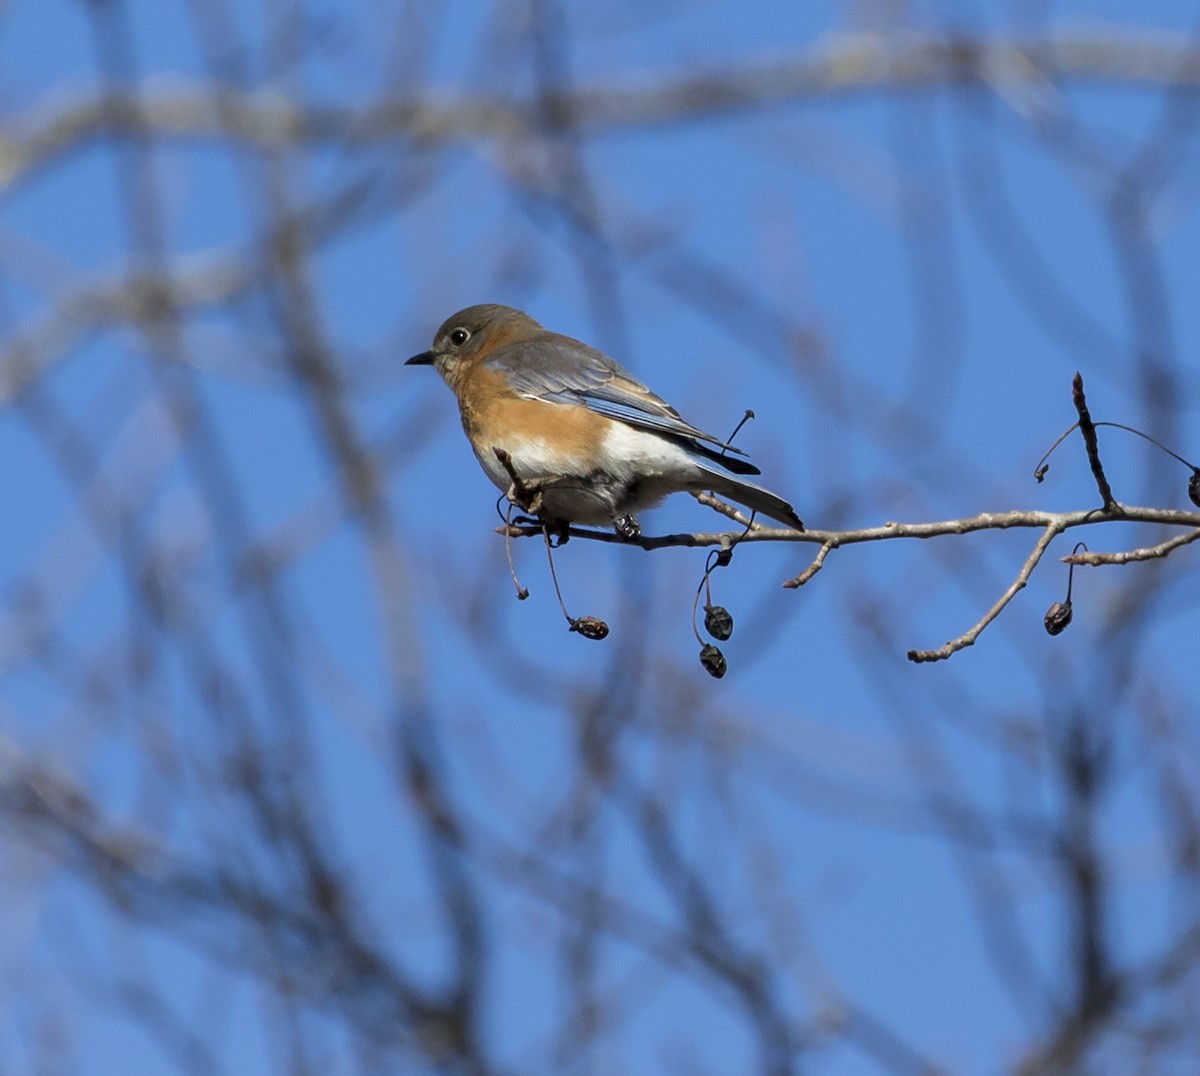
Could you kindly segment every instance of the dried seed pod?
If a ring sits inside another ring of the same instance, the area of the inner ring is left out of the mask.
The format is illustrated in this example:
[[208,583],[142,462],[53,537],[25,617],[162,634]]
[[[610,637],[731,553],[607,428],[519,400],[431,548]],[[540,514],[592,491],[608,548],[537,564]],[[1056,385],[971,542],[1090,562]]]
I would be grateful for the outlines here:
[[704,668],[712,677],[719,679],[723,677],[727,670],[726,660],[720,649],[711,644],[705,644],[700,651],[700,661]]
[[732,548],[723,548],[716,552],[714,563],[714,567],[722,567],[726,566],[731,562],[733,553]]
[[570,631],[579,633],[586,638],[594,640],[603,640],[609,633],[609,628],[605,621],[598,618],[589,616],[583,616],[570,621]]
[[1063,632],[1072,620],[1072,602],[1068,600],[1064,602],[1054,602],[1044,616],[1044,627],[1048,634],[1055,636]]
[[704,629],[714,638],[720,641],[727,641],[733,633],[733,618],[725,607],[717,605],[705,605]]
[[1190,501],[1200,507],[1200,470],[1195,470],[1191,476],[1188,483],[1188,493]]

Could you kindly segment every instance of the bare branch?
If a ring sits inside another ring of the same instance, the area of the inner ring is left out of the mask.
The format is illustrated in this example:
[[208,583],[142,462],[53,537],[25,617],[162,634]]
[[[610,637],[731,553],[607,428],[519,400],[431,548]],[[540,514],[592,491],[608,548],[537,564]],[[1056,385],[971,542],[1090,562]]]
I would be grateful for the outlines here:
[[1169,539],[1154,546],[1119,552],[1093,552],[1087,551],[1068,555],[1062,558],[1062,563],[1094,566],[1111,565],[1120,565],[1165,557],[1175,550],[1200,539],[1200,529]]
[[195,85],[180,77],[161,82],[146,91],[125,92],[117,88],[50,107],[40,107],[12,122],[0,140],[0,190],[99,133],[207,140],[228,139],[264,150],[335,143],[367,146],[404,136],[426,145],[488,137],[509,140],[528,137],[547,116],[588,133],[647,127],[820,97],[963,85],[1000,86],[1013,96],[1043,91],[1047,78],[1081,79],[1113,85],[1193,87],[1200,84],[1200,50],[1189,36],[1125,29],[1118,33],[1082,31],[1014,39],[959,36],[840,34],[798,58],[764,59],[735,70],[666,79],[649,86],[629,85],[546,93],[540,110],[498,97],[444,101],[413,99],[377,101],[361,108],[298,103],[273,91],[240,92],[227,86]]
[[801,573],[783,584],[784,588],[795,589],[802,586],[815,576],[821,569],[829,552],[836,548],[835,542],[827,541],[821,547],[811,564]]
[[1059,525],[1052,524],[1047,527],[1027,558],[1016,578],[1000,598],[972,628],[935,650],[909,650],[907,657],[916,664],[947,659],[955,653],[974,644],[979,635],[1003,610],[1021,589],[1025,587],[1032,572],[1041,559],[1052,540],[1063,530]]
[[[976,516],[919,523],[887,523],[878,526],[842,531],[812,529],[801,532],[785,528],[757,526],[746,532],[741,531],[680,533],[624,539],[611,532],[571,526],[568,530],[569,537],[639,547],[646,550],[674,547],[700,547],[719,546],[731,543],[774,542],[828,545],[833,549],[843,546],[898,539],[927,539],[993,530],[1057,528],[1061,532],[1080,527],[1107,523],[1138,522],[1171,526],[1200,527],[1200,512],[1137,506],[1120,506],[1119,510],[1087,509],[1059,513],[1039,510],[1016,510],[999,513],[981,513]],[[541,528],[516,525],[511,529],[514,537],[541,537]]]
[[1100,460],[1096,430],[1088,408],[1084,391],[1082,375],[1077,371],[1073,380],[1073,390],[1072,399],[1079,416],[1079,428],[1084,438],[1089,464],[1106,511],[1112,511],[1118,507]]

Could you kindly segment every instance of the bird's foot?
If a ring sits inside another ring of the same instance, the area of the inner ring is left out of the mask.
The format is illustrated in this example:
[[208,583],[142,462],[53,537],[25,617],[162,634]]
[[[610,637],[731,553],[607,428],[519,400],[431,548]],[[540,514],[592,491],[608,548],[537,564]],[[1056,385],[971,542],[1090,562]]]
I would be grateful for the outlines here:
[[546,533],[552,540],[553,549],[560,547],[569,541],[569,521],[561,520],[552,520],[543,518],[543,524]]
[[614,530],[619,537],[626,541],[633,541],[639,538],[642,532],[640,524],[632,514],[625,514],[613,520]]

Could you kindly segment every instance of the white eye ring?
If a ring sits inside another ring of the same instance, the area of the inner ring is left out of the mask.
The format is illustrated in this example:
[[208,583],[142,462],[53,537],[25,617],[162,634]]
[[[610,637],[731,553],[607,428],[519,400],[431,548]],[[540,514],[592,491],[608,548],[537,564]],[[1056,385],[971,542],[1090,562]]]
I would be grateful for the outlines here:
[[449,335],[450,342],[455,346],[461,346],[470,338],[471,334],[467,329],[459,327],[452,330]]

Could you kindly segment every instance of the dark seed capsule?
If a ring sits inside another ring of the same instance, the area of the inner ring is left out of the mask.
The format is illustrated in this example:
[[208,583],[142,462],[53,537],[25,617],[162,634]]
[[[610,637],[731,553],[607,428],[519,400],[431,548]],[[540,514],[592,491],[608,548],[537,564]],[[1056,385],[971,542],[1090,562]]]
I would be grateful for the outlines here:
[[1200,470],[1195,470],[1190,478],[1188,485],[1188,494],[1191,501],[1198,506],[1200,506]]
[[603,640],[609,633],[609,628],[605,621],[598,618],[589,616],[583,616],[572,621],[570,625],[570,631],[579,633],[586,638],[594,640]]
[[1049,469],[1049,464],[1041,465],[1035,470],[1034,475],[1036,482],[1040,484],[1044,481],[1045,476]]
[[720,567],[726,566],[731,562],[733,553],[731,548],[722,548],[716,553],[715,566]]
[[1070,624],[1072,617],[1072,604],[1069,600],[1065,602],[1055,602],[1048,610],[1044,618],[1044,626],[1048,634],[1055,636],[1061,633]]
[[725,657],[717,647],[711,644],[705,644],[701,649],[699,657],[701,663],[705,669],[712,677],[719,679],[723,677],[728,669]]
[[718,605],[705,606],[705,630],[714,638],[720,641],[727,641],[733,633],[733,618],[727,609]]

